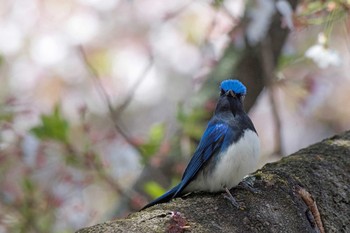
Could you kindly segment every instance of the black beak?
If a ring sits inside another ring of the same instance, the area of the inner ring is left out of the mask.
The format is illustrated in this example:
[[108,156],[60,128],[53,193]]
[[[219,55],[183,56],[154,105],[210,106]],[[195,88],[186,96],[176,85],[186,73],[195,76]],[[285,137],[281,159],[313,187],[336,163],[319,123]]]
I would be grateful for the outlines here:
[[227,96],[236,97],[236,95],[232,90],[228,90],[225,94]]

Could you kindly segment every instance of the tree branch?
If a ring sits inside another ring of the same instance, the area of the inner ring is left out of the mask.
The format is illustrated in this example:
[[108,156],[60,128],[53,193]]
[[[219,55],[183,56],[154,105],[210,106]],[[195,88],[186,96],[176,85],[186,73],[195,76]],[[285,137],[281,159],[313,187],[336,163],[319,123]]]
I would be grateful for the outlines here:
[[310,146],[280,160],[279,162],[268,164],[244,180],[251,183],[258,193],[252,193],[238,186],[230,191],[246,206],[242,211],[234,207],[220,194],[213,194],[205,193],[191,194],[183,198],[177,198],[170,202],[154,206],[143,211],[132,214],[125,219],[120,219],[79,230],[78,233],[102,232],[183,232],[187,230],[191,232],[350,232],[350,195],[349,191],[350,183],[350,131],[331,138]]

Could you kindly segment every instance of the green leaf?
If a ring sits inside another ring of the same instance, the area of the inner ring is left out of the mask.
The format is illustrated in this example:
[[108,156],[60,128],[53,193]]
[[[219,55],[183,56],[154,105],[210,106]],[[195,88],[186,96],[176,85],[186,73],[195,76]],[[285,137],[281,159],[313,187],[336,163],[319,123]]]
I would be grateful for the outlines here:
[[147,194],[153,198],[156,198],[163,194],[166,190],[157,183],[153,181],[149,181],[151,182],[147,182],[144,186],[144,189]]
[[22,182],[23,191],[26,193],[30,193],[34,192],[35,188],[35,184],[28,178],[24,178]]
[[4,113],[0,112],[0,122],[9,121],[11,121],[13,118],[13,114],[11,113]]
[[212,3],[212,4],[215,8],[219,8],[223,5],[224,1],[225,0],[214,0]]
[[161,141],[162,140],[164,136],[165,128],[164,124],[156,124],[151,128],[150,132],[149,137],[150,135],[150,141],[157,143]]
[[159,149],[161,144],[164,137],[165,131],[165,125],[163,124],[155,124],[150,130],[148,138],[148,140],[143,144],[139,147],[142,152],[142,153],[144,160],[143,162],[147,162],[147,160],[155,154]]
[[70,153],[66,155],[65,158],[65,163],[68,165],[75,166],[79,167],[77,166],[81,165],[80,161],[81,162],[77,156],[73,154]]
[[51,139],[60,141],[66,143],[68,140],[68,130],[69,128],[68,123],[62,116],[60,110],[58,106],[56,106],[52,114],[50,115],[42,115],[41,118],[41,125],[35,127],[30,130],[36,136],[41,139]]

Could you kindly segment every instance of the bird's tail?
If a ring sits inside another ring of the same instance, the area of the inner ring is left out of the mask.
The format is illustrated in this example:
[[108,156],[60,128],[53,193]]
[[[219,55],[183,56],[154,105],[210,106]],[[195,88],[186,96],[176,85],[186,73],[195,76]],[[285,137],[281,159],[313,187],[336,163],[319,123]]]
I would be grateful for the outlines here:
[[143,210],[156,204],[167,202],[174,198],[181,195],[177,192],[180,185],[179,183],[178,185],[168,191],[161,196],[144,206],[141,210]]

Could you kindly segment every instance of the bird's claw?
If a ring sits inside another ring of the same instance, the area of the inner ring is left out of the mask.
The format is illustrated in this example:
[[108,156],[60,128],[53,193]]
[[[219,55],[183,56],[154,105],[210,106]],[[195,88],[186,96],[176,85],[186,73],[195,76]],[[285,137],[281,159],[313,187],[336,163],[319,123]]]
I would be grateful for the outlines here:
[[241,206],[240,205],[237,200],[236,200],[230,196],[226,194],[223,195],[225,199],[229,200],[232,205],[238,209],[240,209]]
[[226,194],[224,194],[224,198],[229,200],[232,205],[238,209],[242,209],[241,210],[245,209],[245,208],[244,204],[239,203],[232,195],[228,189],[226,188],[225,187]]
[[244,189],[249,191],[255,194],[261,193],[262,192],[258,189],[253,187],[251,183],[245,180],[243,180],[240,184],[240,186]]

